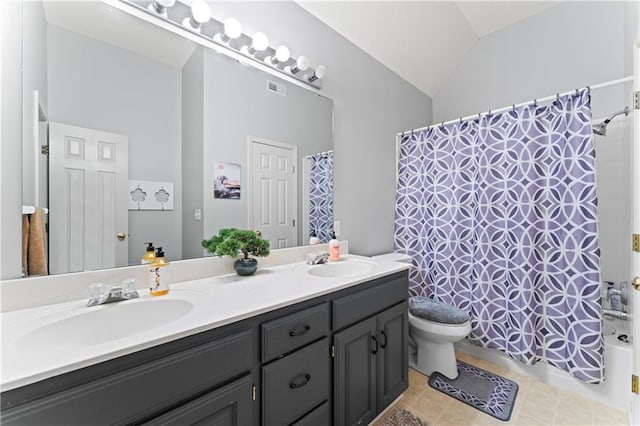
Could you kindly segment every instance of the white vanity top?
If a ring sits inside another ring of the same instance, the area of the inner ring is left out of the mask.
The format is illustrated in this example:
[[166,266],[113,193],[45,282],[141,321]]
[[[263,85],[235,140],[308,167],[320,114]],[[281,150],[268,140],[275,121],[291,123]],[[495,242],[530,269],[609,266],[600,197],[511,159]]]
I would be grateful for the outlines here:
[[[255,275],[244,277],[233,274],[220,275],[174,283],[168,296],[151,297],[146,290],[139,290],[141,298],[92,307],[86,307],[87,299],[78,300],[4,312],[0,316],[2,327],[1,390],[5,391],[201,332],[322,295],[409,268],[408,264],[350,255],[346,255],[340,262],[367,263],[371,270],[354,276],[344,277],[318,277],[307,272],[313,267],[301,262],[259,268]],[[161,325],[154,324],[154,320],[147,315],[154,312],[154,302],[161,310],[169,305],[177,307],[176,318]],[[56,326],[60,320],[69,334],[69,339],[64,333],[62,340],[47,332],[50,326]],[[74,340],[72,333],[76,327],[85,330],[81,345]],[[140,315],[129,320],[131,316],[139,308]],[[332,265],[319,265],[314,268],[320,268]],[[118,315],[127,310],[127,316]],[[88,327],[92,332],[86,333]]]

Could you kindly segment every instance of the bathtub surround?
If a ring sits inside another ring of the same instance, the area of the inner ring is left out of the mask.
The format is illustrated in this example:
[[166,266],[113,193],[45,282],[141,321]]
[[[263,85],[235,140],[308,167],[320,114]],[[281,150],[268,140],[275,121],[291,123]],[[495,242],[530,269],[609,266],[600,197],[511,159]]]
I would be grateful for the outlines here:
[[548,105],[527,105],[467,122],[438,126],[401,138],[395,237],[396,250],[411,254],[416,266],[411,273],[411,294],[429,296],[466,310],[472,318],[471,340],[481,346],[499,349],[528,365],[542,360],[565,370],[585,382],[598,383],[604,378],[601,321],[599,256],[594,152],[589,95],[585,89],[574,95],[562,96]]

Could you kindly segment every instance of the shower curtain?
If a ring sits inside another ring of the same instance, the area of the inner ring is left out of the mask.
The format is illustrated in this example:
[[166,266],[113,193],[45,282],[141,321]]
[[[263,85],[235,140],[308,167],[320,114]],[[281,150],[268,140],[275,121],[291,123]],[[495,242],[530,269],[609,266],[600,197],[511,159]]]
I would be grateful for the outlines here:
[[563,96],[546,106],[529,105],[466,122],[435,127],[401,138],[395,226],[395,250],[411,254],[415,267],[410,274],[410,295],[425,295],[451,304],[469,313],[472,325],[470,338],[475,344],[504,351],[511,357],[530,365],[542,360],[565,370],[585,382],[598,383],[604,378],[598,231],[595,185],[595,158],[589,94],[582,91],[574,95]]
[[326,243],[331,239],[333,228],[333,150],[322,153],[314,154],[309,157],[311,162],[310,173],[309,204],[309,231],[315,233],[322,243]]

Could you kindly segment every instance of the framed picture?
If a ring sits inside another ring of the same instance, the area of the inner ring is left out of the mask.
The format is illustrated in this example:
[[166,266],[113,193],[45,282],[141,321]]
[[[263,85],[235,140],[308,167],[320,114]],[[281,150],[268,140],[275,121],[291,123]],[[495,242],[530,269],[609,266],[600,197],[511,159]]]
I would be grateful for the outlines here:
[[241,193],[241,165],[236,163],[220,162],[215,162],[214,183],[214,199],[240,199]]

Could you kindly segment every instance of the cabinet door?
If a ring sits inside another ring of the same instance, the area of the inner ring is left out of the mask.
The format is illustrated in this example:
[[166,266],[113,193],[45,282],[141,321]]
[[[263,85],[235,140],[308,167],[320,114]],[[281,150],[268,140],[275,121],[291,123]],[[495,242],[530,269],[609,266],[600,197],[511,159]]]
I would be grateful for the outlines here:
[[408,324],[407,303],[403,302],[377,315],[377,332],[380,348],[377,355],[377,407],[380,412],[408,388]]
[[189,425],[236,426],[244,426],[253,424],[252,389],[251,376],[246,376],[194,400],[150,421],[145,425],[174,425],[178,426]]
[[334,369],[335,402],[334,407],[336,425],[366,425],[376,417],[376,359],[375,354],[379,349],[376,336],[376,318],[372,317],[334,335],[334,352],[335,356]]

